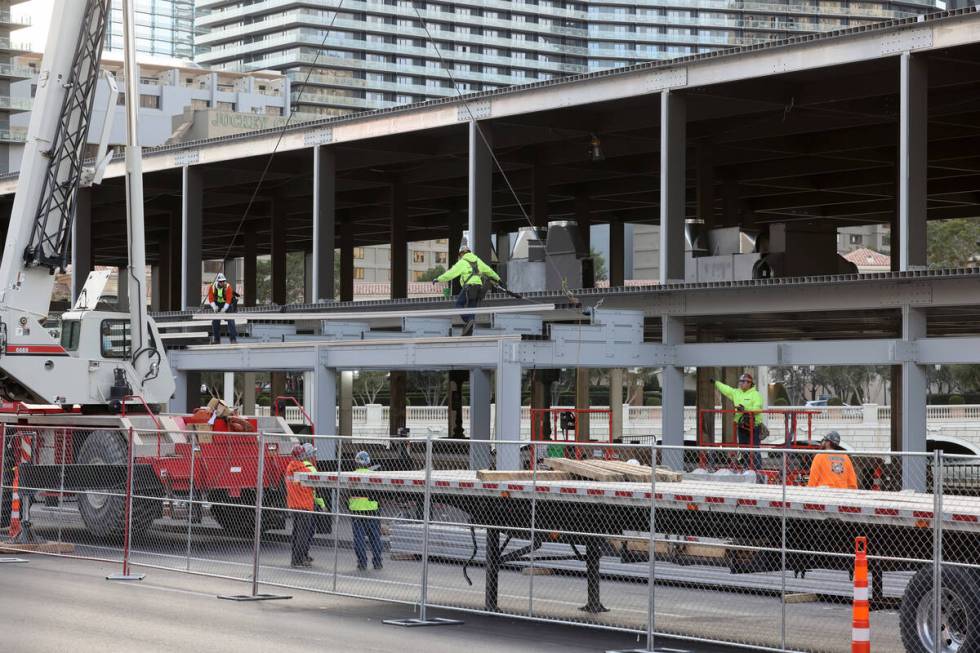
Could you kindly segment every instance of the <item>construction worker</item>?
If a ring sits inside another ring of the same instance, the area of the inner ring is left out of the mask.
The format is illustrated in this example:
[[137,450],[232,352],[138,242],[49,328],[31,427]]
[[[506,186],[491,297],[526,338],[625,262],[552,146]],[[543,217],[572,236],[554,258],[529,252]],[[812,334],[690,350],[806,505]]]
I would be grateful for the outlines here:
[[[314,523],[314,511],[318,500],[322,505],[324,500],[316,498],[312,488],[301,484],[294,476],[298,473],[308,473],[315,470],[315,466],[311,469],[306,458],[311,454],[303,444],[296,444],[291,451],[293,459],[288,463],[284,477],[287,496],[287,507],[292,511],[293,527],[291,536],[292,550],[291,567],[312,567],[312,559],[309,555],[309,549],[312,542]],[[315,454],[315,449],[310,448]]]
[[[309,472],[314,473],[319,471],[315,463],[317,450],[311,443],[304,443],[304,455],[303,462]],[[325,500],[317,495],[314,488],[314,512],[326,512],[326,505]],[[310,529],[310,540],[312,545],[312,540],[317,531],[317,522],[318,518],[314,516],[314,521],[313,528]],[[312,558],[307,555],[307,559],[312,563]]]
[[[734,423],[739,444],[758,448],[761,440],[760,436],[764,422],[762,397],[754,385],[754,380],[751,374],[744,373],[739,377],[738,388],[733,388],[712,378],[709,380],[721,394],[732,401],[735,406]],[[761,469],[761,453],[753,452],[750,456],[751,464],[753,469]]]
[[[238,296],[231,284],[227,283],[224,273],[218,273],[213,284],[208,287],[208,303],[215,313],[225,313],[234,312],[237,305]],[[221,320],[216,318],[212,323],[212,335],[211,344],[220,344]],[[226,321],[231,344],[237,344],[237,331],[234,319],[230,317]]]
[[[499,284],[500,278],[496,272],[469,249],[468,245],[464,242],[459,249],[459,259],[450,269],[435,279],[432,283],[447,283],[459,277],[462,288],[456,300],[455,305],[461,308],[473,308],[478,306],[486,291],[485,277]],[[461,314],[464,324],[462,335],[467,336],[473,333],[475,314]]]
[[832,453],[821,453],[816,455],[811,464],[808,483],[808,487],[826,487],[846,489],[857,489],[857,482],[856,475],[849,456],[841,452],[839,432],[831,431],[824,436],[820,443],[821,449]]
[[[351,495],[348,499],[348,508],[352,515],[352,522],[353,545],[357,559],[357,568],[364,571],[367,566],[367,558],[364,541],[365,537],[369,540],[372,552],[373,564],[374,569],[378,570],[382,569],[382,546],[379,521],[377,517],[379,512],[379,504],[376,498],[359,492],[357,496]],[[357,466],[356,473],[370,473],[371,458],[366,451],[359,451],[355,456],[355,462]]]

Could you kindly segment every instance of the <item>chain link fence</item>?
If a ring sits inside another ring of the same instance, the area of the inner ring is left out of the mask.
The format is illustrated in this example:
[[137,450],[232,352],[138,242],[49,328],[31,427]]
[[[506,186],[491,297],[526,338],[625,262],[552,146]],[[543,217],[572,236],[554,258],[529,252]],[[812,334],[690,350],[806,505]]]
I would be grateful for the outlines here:
[[[108,561],[140,570],[159,568],[251,582],[255,595],[259,586],[301,589],[405,604],[406,618],[435,607],[636,632],[652,647],[656,634],[780,650],[847,651],[861,635],[853,618],[856,595],[870,601],[870,646],[876,650],[967,651],[980,643],[980,504],[976,457],[935,454],[861,453],[813,449],[761,450],[633,445],[598,442],[520,442],[401,438],[365,441],[347,437],[180,431],[11,427],[3,431],[0,485],[0,525],[7,530],[3,552],[42,553]],[[868,590],[855,586],[855,539],[867,538]]]

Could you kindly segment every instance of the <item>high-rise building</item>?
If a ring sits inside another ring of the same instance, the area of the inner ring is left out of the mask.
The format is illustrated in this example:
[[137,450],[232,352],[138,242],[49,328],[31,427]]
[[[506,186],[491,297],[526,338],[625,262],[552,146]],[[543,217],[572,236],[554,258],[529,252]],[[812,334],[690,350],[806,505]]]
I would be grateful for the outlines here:
[[290,76],[294,110],[329,115],[386,107],[466,92],[481,91],[584,72],[765,42],[807,33],[852,27],[934,10],[936,0],[796,0],[789,2],[757,0],[588,0],[343,0],[263,0],[197,0],[195,59],[210,67],[238,70],[277,69]]
[[[142,0],[134,4],[136,48],[139,53],[188,60],[192,59],[194,50],[194,0]],[[112,0],[111,21],[107,30],[105,46],[106,51],[122,52],[124,48],[122,6],[122,0]]]
[[11,128],[11,116],[17,113],[27,111],[31,108],[32,101],[28,98],[11,97],[10,87],[12,83],[32,77],[32,71],[14,61],[15,57],[24,53],[29,46],[16,43],[16,35],[12,38],[10,32],[30,26],[30,16],[12,17],[10,7],[20,3],[24,0],[0,0],[0,173],[10,170],[11,145],[22,145],[26,139],[26,129]]

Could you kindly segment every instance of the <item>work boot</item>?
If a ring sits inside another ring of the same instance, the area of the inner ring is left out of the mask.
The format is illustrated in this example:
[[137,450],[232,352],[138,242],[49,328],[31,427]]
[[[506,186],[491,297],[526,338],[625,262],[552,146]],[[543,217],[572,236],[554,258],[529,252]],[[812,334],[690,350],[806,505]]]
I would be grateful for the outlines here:
[[213,345],[217,345],[221,344],[220,341],[220,339],[211,338],[209,344]]
[[381,561],[375,561],[373,565],[374,570],[379,570],[383,569],[383,565]]
[[235,345],[237,344],[237,339],[231,339],[230,342],[230,344]]
[[462,336],[471,336],[474,331],[474,321],[470,321],[465,324],[461,333]]

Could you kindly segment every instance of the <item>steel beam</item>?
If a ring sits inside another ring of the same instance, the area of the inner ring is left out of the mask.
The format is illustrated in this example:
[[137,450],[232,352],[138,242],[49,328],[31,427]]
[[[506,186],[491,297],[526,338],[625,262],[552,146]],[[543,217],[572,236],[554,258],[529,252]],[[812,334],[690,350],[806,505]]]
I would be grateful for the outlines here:
[[181,307],[185,310],[195,310],[201,306],[202,270],[202,209],[203,187],[202,174],[200,168],[189,166],[182,166],[182,206],[181,243],[182,277],[181,282]]
[[660,283],[670,283],[683,282],[685,275],[685,254],[684,225],[686,213],[686,102],[684,97],[666,89],[661,94],[660,173],[660,262],[659,267]]
[[334,272],[336,185],[336,162],[334,149],[318,146],[313,148],[313,226],[312,275],[312,292],[314,301],[334,298]]
[[900,271],[923,268],[927,265],[926,244],[927,199],[928,91],[928,62],[925,56],[913,55],[907,51],[901,54],[900,77],[900,128],[898,153],[899,161],[899,244]]

